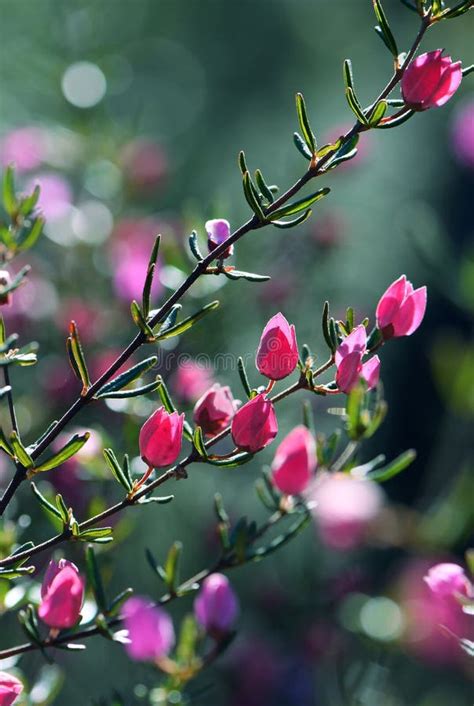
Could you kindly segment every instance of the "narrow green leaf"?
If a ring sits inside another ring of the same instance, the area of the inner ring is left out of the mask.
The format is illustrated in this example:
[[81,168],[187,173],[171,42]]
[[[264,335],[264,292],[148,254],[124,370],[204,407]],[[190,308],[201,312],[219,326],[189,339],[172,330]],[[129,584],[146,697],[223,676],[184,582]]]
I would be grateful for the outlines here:
[[6,579],[10,580],[12,579],[19,578],[26,575],[31,574],[35,571],[35,566],[30,566],[28,567],[21,567],[14,569],[15,568],[0,569],[0,579]]
[[71,320],[69,330],[70,334],[67,340],[67,348],[72,368],[75,373],[83,385],[83,393],[87,391],[91,384],[83,350],[81,344],[77,327],[75,322]]
[[204,258],[200,251],[198,244],[197,235],[197,231],[193,230],[189,237],[189,246],[192,253],[194,255],[198,262],[201,262]]
[[45,497],[39,490],[34,482],[31,482],[31,487],[33,492],[37,498],[40,503],[48,513],[62,520],[62,515],[56,507],[45,498]]
[[315,432],[314,415],[313,409],[311,403],[307,400],[305,400],[302,405],[303,415],[303,423],[306,428],[314,435]]
[[179,583],[179,564],[183,546],[181,542],[175,540],[169,551],[164,567],[167,587],[171,594],[174,594]]
[[316,192],[293,203],[285,206],[272,212],[269,216],[272,222],[276,219],[296,214],[307,209],[313,204],[326,196],[330,191],[330,187],[325,187],[316,191]]
[[24,197],[21,201],[19,208],[20,213],[24,216],[29,216],[37,204],[39,199],[40,193],[40,186],[37,184],[34,188],[33,192],[28,196]]
[[370,113],[368,117],[369,123],[371,127],[377,127],[380,122],[383,118],[386,112],[388,106],[386,101],[383,100],[378,102],[374,108]]
[[199,454],[201,458],[206,459],[208,458],[207,450],[206,449],[202,431],[201,427],[196,426],[193,435],[193,443],[194,447]]
[[171,397],[164,381],[159,375],[158,380],[159,384],[158,391],[163,405],[168,413],[172,413],[176,411],[176,408],[173,403]]
[[206,305],[192,315],[186,318],[164,331],[161,328],[156,337],[157,341],[180,335],[188,330],[206,315],[220,306],[220,302],[216,300]]
[[15,431],[12,431],[10,435],[10,444],[15,456],[20,464],[26,469],[30,469],[34,467],[34,462],[30,455],[26,449],[23,445],[18,435]]
[[97,399],[126,399],[144,395],[157,390],[160,384],[158,377],[154,381],[143,386],[136,387],[132,389],[126,390],[121,390],[113,392],[97,395]]
[[33,247],[37,241],[41,234],[45,223],[45,219],[41,217],[37,217],[33,222],[30,228],[26,231],[25,235],[20,238],[18,244],[18,250],[25,251]]
[[119,484],[129,493],[132,489],[132,483],[120,465],[115,455],[115,454],[111,448],[107,448],[103,450],[104,457],[108,467]]
[[214,459],[210,457],[207,458],[207,463],[219,467],[224,467],[228,468],[235,467],[245,464],[253,458],[253,454],[244,452],[237,454],[229,458],[219,459]]
[[267,545],[263,547],[261,547],[250,553],[248,558],[252,561],[258,561],[271,554],[279,549],[299,534],[304,529],[311,519],[311,516],[309,512],[304,512],[300,518],[294,523],[290,527],[287,532],[278,536]]
[[111,392],[115,392],[125,387],[132,382],[140,377],[146,372],[152,368],[158,363],[158,356],[150,356],[119,375],[107,383],[98,391],[97,396],[102,396]]
[[177,316],[182,307],[182,304],[176,304],[172,306],[172,307],[169,313],[161,325],[159,332],[162,336],[172,328],[174,327],[176,322]]
[[131,304],[131,312],[133,320],[142,333],[146,336],[147,341],[151,342],[155,340],[155,338],[152,330],[146,321],[140,307],[136,301],[137,300],[133,300]]
[[396,118],[391,119],[386,122],[382,124],[377,124],[377,129],[389,129],[397,127],[401,125],[406,122],[415,115],[415,110],[408,110]]
[[373,0],[374,9],[379,26],[375,28],[377,32],[395,59],[397,59],[399,53],[395,39],[391,30],[380,0]]
[[367,125],[369,124],[367,120],[352,88],[346,88],[345,93],[346,99],[351,109],[355,115],[358,121],[363,125]]
[[465,77],[471,73],[474,72],[474,64],[472,64],[462,69],[462,73],[463,77]]
[[245,392],[249,399],[251,395],[251,388],[249,383],[244,361],[240,355],[237,362],[238,371],[241,382]]
[[15,215],[18,208],[18,204],[15,193],[14,172],[14,168],[12,165],[8,165],[5,170],[3,182],[3,203],[5,210],[8,214],[11,217]]
[[88,541],[96,543],[107,543],[114,540],[112,535],[113,531],[113,527],[101,527],[99,528],[94,528],[85,530],[81,532],[78,538],[79,540],[84,542]]
[[106,613],[108,608],[108,604],[103,583],[102,578],[96,557],[92,546],[88,546],[86,549],[86,570],[89,583],[92,587],[98,608],[102,613]]
[[243,188],[245,197],[250,207],[261,223],[265,222],[265,216],[263,211],[262,206],[259,200],[258,193],[253,183],[248,170],[243,175]]
[[302,156],[306,158],[308,161],[312,161],[313,156],[310,150],[307,146],[305,141],[303,139],[299,134],[300,133],[295,132],[293,136],[293,140],[296,147]]
[[268,202],[270,204],[274,202],[274,197],[272,192],[270,188],[267,184],[260,169],[255,170],[255,181],[263,196]]
[[317,146],[316,139],[312,131],[307,113],[306,107],[303,95],[300,93],[296,93],[296,106],[299,124],[304,139],[312,155],[316,152]]
[[15,290],[24,283],[26,275],[28,274],[31,268],[29,265],[25,265],[25,266],[21,268],[9,284],[3,287],[1,291],[2,295],[4,295]]
[[297,217],[288,221],[271,221],[271,225],[281,229],[285,229],[292,228],[300,224],[308,219],[312,214],[312,209],[307,209],[304,213]]
[[153,496],[145,498],[141,498],[136,504],[139,505],[155,503],[156,504],[167,504],[173,500],[175,496],[173,494],[168,496]]
[[90,431],[83,434],[75,434],[61,449],[39,465],[35,467],[35,472],[41,472],[50,470],[60,465],[76,454],[84,445],[90,437]]
[[238,158],[239,167],[241,171],[242,175],[249,171],[247,165],[244,151],[242,149],[239,153]]
[[184,666],[190,665],[195,658],[197,641],[199,634],[198,628],[194,616],[190,614],[185,616],[181,624],[180,632],[176,652],[178,662]]
[[107,611],[107,615],[112,615],[116,614],[125,601],[134,593],[133,588],[129,587],[122,591],[116,596],[111,601]]
[[379,482],[384,482],[394,477],[411,465],[416,457],[416,450],[410,449],[399,455],[399,456],[386,466],[380,469],[375,470],[367,474],[367,479]]
[[14,457],[14,452],[11,446],[4,433],[2,428],[0,428],[0,448],[4,450],[10,457]]
[[58,493],[55,498],[57,508],[60,514],[62,520],[65,525],[69,525],[69,512],[62,495]]
[[277,509],[277,506],[268,494],[264,483],[261,478],[256,480],[255,484],[255,488],[257,496],[267,510],[274,511]]
[[4,320],[2,315],[0,313],[0,345],[4,344],[6,340],[6,329]]
[[244,279],[251,282],[260,282],[267,281],[271,279],[271,277],[266,275],[260,275],[255,273],[245,272],[237,270],[230,271],[224,271],[223,274],[228,278],[233,280]]
[[332,338],[331,337],[329,327],[329,302],[325,301],[323,309],[322,320],[322,329],[323,335],[328,346],[332,353],[335,350]]

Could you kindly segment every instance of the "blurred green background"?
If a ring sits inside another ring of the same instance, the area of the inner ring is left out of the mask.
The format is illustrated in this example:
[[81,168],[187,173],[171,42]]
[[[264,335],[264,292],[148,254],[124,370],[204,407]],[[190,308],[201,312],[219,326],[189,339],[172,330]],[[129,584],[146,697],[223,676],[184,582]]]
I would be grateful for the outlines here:
[[[382,378],[390,412],[380,432],[361,453],[362,462],[383,451],[390,458],[411,446],[419,452],[414,466],[384,487],[393,504],[370,545],[348,553],[325,548],[313,528],[262,564],[245,567],[231,575],[242,603],[239,636],[224,659],[189,688],[195,703],[213,706],[299,706],[362,704],[366,706],[469,706],[469,666],[446,637],[445,649],[424,649],[419,635],[412,635],[411,578],[421,581],[425,565],[450,556],[461,562],[472,525],[472,474],[473,352],[474,265],[472,243],[473,147],[459,145],[459,130],[472,131],[466,116],[474,98],[469,78],[446,108],[417,115],[399,129],[366,134],[356,160],[319,181],[333,190],[303,226],[287,232],[270,228],[248,235],[237,246],[234,261],[239,268],[272,275],[270,283],[256,284],[209,278],[183,301],[185,314],[218,297],[222,307],[180,340],[176,349],[160,350],[160,369],[184,410],[196,400],[173,369],[178,355],[210,356],[212,377],[242,396],[234,356],[253,355],[267,318],[281,310],[296,327],[299,343],[307,342],[322,360],[325,353],[320,324],[323,301],[328,298],[336,316],[352,304],[359,319],[373,315],[380,293],[403,272],[416,286],[429,285],[428,312],[422,328],[414,337],[394,341],[382,351]],[[163,232],[157,304],[192,268],[186,237],[195,227],[205,248],[204,221],[224,216],[234,228],[248,218],[236,156],[244,148],[250,168],[260,167],[269,182],[287,188],[307,167],[293,145],[295,91],[303,91],[320,144],[339,135],[352,122],[342,86],[342,60],[352,58],[360,100],[369,103],[390,78],[391,58],[372,29],[375,21],[370,0],[242,0],[238,2],[211,0],[0,0],[0,141],[3,167],[12,154],[28,155],[18,178],[25,187],[36,179],[49,185],[47,231],[33,252],[13,263],[13,272],[26,262],[33,264],[29,282],[5,313],[8,329],[41,343],[37,367],[13,370],[13,382],[22,437],[34,440],[79,392],[67,365],[64,344],[69,318],[76,318],[95,374],[135,334],[128,307],[156,232]],[[163,591],[143,558],[146,546],[162,559],[174,538],[184,541],[184,577],[211,563],[217,550],[213,532],[212,494],[221,491],[231,516],[265,517],[252,488],[260,466],[273,458],[269,448],[249,466],[225,471],[204,466],[192,467],[189,480],[175,485],[175,502],[130,514],[115,527],[120,546],[100,552],[113,591],[132,584],[138,592],[157,597]],[[120,646],[93,639],[84,653],[57,655],[66,678],[53,703],[81,706],[121,692],[125,705],[145,703],[144,693],[159,682],[152,668],[130,662]],[[104,444],[137,457],[137,429],[158,401],[137,399],[126,404],[97,405],[76,422],[98,431]],[[100,455],[50,477],[81,516],[119,498],[119,488],[107,480]],[[473,17],[467,16],[431,29],[423,45],[426,50],[442,47],[466,65],[472,62]],[[8,519],[21,516],[17,539],[45,539],[52,531],[24,485],[9,508]],[[417,17],[395,0],[384,2],[400,47],[408,48],[417,32]],[[301,398],[291,398],[279,407],[280,439],[301,417]],[[341,422],[327,413],[326,400],[312,400],[318,431],[328,432]],[[23,641],[13,618],[0,616],[0,647]],[[36,653],[18,664],[33,686],[45,663]],[[190,597],[170,608],[176,620],[192,606]],[[5,486],[13,469],[1,458],[0,487]],[[6,604],[21,604],[27,589],[20,584]],[[83,566],[81,551],[66,547],[66,555]],[[395,626],[383,628],[389,610],[396,615]],[[39,687],[33,703],[46,703]],[[250,364],[251,382],[261,383]],[[7,518],[4,532],[14,532]]]

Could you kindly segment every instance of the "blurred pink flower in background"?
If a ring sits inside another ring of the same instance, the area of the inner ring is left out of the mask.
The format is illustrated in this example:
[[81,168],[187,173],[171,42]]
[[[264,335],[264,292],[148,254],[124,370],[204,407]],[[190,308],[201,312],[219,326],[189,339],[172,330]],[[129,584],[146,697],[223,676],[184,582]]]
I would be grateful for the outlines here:
[[320,214],[311,224],[311,236],[313,241],[320,247],[328,250],[337,247],[343,241],[343,234],[346,228],[346,224],[344,219],[339,213],[329,212],[330,213]]
[[23,691],[23,684],[15,677],[3,671],[0,671],[0,706],[12,706],[16,699]]
[[462,566],[450,562],[437,564],[431,567],[424,578],[426,583],[436,598],[452,601],[457,601],[459,597],[471,598],[474,597],[473,587],[468,579]]
[[71,320],[75,321],[78,328],[82,343],[90,343],[98,341],[103,328],[107,314],[101,309],[78,298],[69,298],[61,301],[59,310],[56,317],[58,327],[67,336],[69,332],[69,327]]
[[368,527],[376,518],[383,504],[383,495],[379,486],[371,481],[355,479],[340,473],[321,477],[314,485],[309,494],[311,501],[315,504],[312,509],[312,513],[319,529],[320,536],[325,544],[332,548],[342,550],[355,548],[364,542]]
[[29,181],[26,187],[26,193],[31,193],[37,184],[40,186],[40,194],[37,206],[47,221],[59,219],[67,214],[72,204],[73,198],[72,191],[70,186],[66,179],[58,174],[50,173],[39,174]]
[[456,111],[451,126],[451,141],[454,154],[461,163],[469,167],[474,168],[474,99],[469,102],[462,104]]
[[18,173],[30,171],[39,167],[45,156],[45,144],[44,135],[41,129],[33,126],[26,126],[26,127],[15,129],[3,136],[0,141],[0,163],[3,167],[13,163]]
[[172,378],[172,384],[173,390],[178,397],[185,402],[196,402],[208,389],[214,383],[213,372],[209,368],[192,359],[188,359],[179,364]]
[[232,673],[232,698],[230,703],[234,706],[260,706],[271,703],[271,699],[282,671],[283,661],[273,645],[262,638],[253,635],[248,637],[239,639],[229,656]]
[[[343,172],[356,166],[360,166],[370,155],[371,149],[371,136],[366,133],[359,141],[357,145],[357,153],[353,159],[341,163],[335,172]],[[349,131],[354,126],[350,123],[342,123],[332,128],[324,136],[321,147],[324,144],[335,143],[338,139]]]
[[[142,291],[147,272],[150,255],[155,239],[163,224],[153,219],[143,218],[141,219],[124,219],[116,225],[112,237],[112,244],[111,257],[113,269],[113,280],[115,291],[120,298],[128,303],[133,299],[141,300]],[[152,296],[157,297],[162,289],[157,271],[155,273],[152,290]]]
[[141,138],[132,141],[126,145],[123,149],[120,156],[123,172],[129,184],[139,190],[150,191],[159,184],[168,173],[168,160],[162,147],[151,140]]
[[134,596],[126,601],[123,607],[124,624],[128,632],[129,643],[124,646],[131,659],[139,661],[155,661],[167,655],[174,645],[175,635],[172,621],[169,615],[161,608],[153,605],[149,599],[138,596]]
[[194,611],[196,619],[200,626],[208,633],[218,639],[230,631],[233,627],[239,611],[239,605],[237,597],[227,577],[220,573],[213,573],[206,578],[203,582],[198,596],[194,602]]

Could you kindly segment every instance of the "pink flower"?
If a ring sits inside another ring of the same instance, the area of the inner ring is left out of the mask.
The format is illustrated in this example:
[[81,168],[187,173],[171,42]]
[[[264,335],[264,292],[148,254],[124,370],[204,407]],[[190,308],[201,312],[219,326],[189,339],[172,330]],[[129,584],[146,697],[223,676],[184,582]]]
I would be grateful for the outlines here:
[[241,407],[235,414],[232,422],[231,431],[232,437],[236,446],[247,452],[254,453],[262,449],[272,442],[278,431],[278,425],[273,403],[263,394],[258,394]]
[[167,655],[175,644],[175,635],[172,621],[169,615],[162,609],[154,605],[146,598],[135,596],[126,601],[123,608],[124,624],[128,632],[129,643],[124,646],[130,658],[137,661],[155,661]]
[[214,573],[207,577],[202,584],[201,590],[194,603],[194,610],[197,621],[208,633],[218,636],[223,633],[227,633],[232,627],[237,617],[239,608],[237,598],[226,576],[219,573]]
[[443,105],[451,98],[458,88],[462,79],[462,70],[460,61],[453,63],[450,56],[442,56],[443,50],[440,49],[422,54],[409,65],[404,73],[401,83],[401,90],[403,98],[408,107],[420,111],[435,107],[439,107]]
[[367,334],[364,325],[359,325],[345,338],[336,351],[335,356],[335,361],[337,369],[336,376],[336,382],[339,389],[343,392],[348,393],[358,384],[360,377],[365,380],[369,390],[378,385],[380,370],[380,361],[378,356],[374,356],[364,363],[362,361],[366,350],[367,340]]
[[457,594],[469,598],[474,597],[473,587],[466,575],[462,567],[454,563],[440,563],[431,567],[425,576],[424,580],[436,598],[445,599],[456,599]]
[[365,480],[358,480],[344,474],[335,474],[324,477],[315,486],[311,494],[311,499],[315,504],[312,512],[320,531],[320,536],[327,545],[333,548],[343,550],[355,547],[363,542],[367,527],[377,516],[381,507],[383,499],[382,491],[376,483]]
[[196,424],[200,426],[205,434],[209,436],[214,436],[227,427],[236,410],[236,403],[232,395],[230,387],[215,383],[197,402],[194,408],[193,417]]
[[463,105],[456,111],[453,123],[451,127],[451,139],[454,152],[459,161],[469,167],[474,168],[474,100]]
[[261,374],[272,380],[279,380],[284,378],[293,372],[298,362],[298,350],[294,325],[290,325],[282,313],[278,313],[269,320],[262,333],[256,356],[256,366]]
[[205,393],[213,382],[212,372],[206,367],[191,359],[187,359],[179,364],[173,378],[173,388],[175,393],[185,402],[194,402]]
[[[166,224],[154,219],[139,218],[135,219],[125,219],[119,222],[114,229],[112,240],[112,249],[111,253],[114,289],[120,298],[128,303],[133,299],[140,300],[148,268],[149,259],[156,235],[167,228]],[[159,264],[158,260],[152,287],[152,297],[156,299],[163,288],[159,277]]]
[[399,279],[393,282],[382,296],[377,306],[376,312],[377,326],[381,331],[385,340],[395,337],[411,335],[420,325],[425,314],[427,298],[427,291],[425,286],[414,290],[412,285],[403,274]]
[[312,435],[305,426],[301,425],[293,429],[278,446],[272,465],[272,479],[275,486],[283,493],[289,495],[295,495],[300,494],[307,488],[316,467],[316,444]]
[[164,407],[160,407],[154,412],[144,424],[141,429],[139,437],[140,454],[144,462],[153,468],[168,466],[176,461],[181,451],[184,414],[178,414],[178,412],[168,413]]
[[18,173],[29,171],[37,168],[41,163],[45,155],[44,135],[40,129],[33,127],[24,127],[12,131],[5,135],[0,144],[0,162],[4,167],[13,163]]
[[72,562],[62,559],[57,563],[51,560],[46,571],[41,589],[41,603],[39,607],[38,614],[42,621],[51,627],[59,629],[73,627],[79,619],[84,596],[84,583],[76,566]]
[[68,182],[61,175],[49,173],[39,175],[29,182],[26,189],[26,193],[31,193],[37,184],[40,186],[40,194],[37,207],[42,213],[46,220],[56,220],[66,215],[71,207],[72,201],[72,192]]
[[23,684],[15,677],[3,671],[0,671],[0,706],[11,706],[19,695],[23,692]]
[[[230,229],[230,225],[228,221],[224,219],[215,219],[205,222],[205,228],[208,238],[208,247],[210,252],[227,240],[231,234]],[[233,254],[234,247],[232,243],[224,252],[221,256],[223,258],[227,258]]]

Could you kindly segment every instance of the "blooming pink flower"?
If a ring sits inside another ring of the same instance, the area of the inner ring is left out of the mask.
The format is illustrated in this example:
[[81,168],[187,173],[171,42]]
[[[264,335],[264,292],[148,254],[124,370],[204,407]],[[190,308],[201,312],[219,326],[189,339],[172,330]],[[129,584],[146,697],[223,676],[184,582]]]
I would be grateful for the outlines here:
[[380,371],[380,361],[378,356],[374,356],[364,363],[362,362],[367,343],[367,334],[364,325],[359,325],[345,338],[336,351],[335,356],[335,361],[337,369],[336,376],[336,382],[339,389],[343,392],[348,393],[357,385],[360,378],[364,379],[368,386],[370,390],[378,384]]
[[219,573],[214,573],[207,577],[202,584],[201,590],[194,603],[194,610],[197,621],[207,632],[216,636],[220,634],[228,632],[232,627],[237,617],[239,608],[237,598],[226,576]]
[[3,671],[0,671],[0,706],[11,706],[19,695],[23,692],[23,684],[15,677]]
[[409,65],[404,73],[401,83],[402,96],[407,106],[415,110],[419,111],[442,106],[451,98],[458,88],[462,79],[462,72],[461,61],[453,62],[450,56],[442,57],[443,49],[433,51],[421,54]]
[[459,161],[469,167],[474,168],[474,99],[466,104],[464,104],[456,111],[451,128],[451,139],[454,152]]
[[424,580],[432,592],[437,598],[444,599],[456,599],[457,594],[469,598],[474,596],[473,587],[466,575],[462,567],[454,563],[440,563],[431,567],[424,578]]
[[66,215],[71,206],[73,198],[71,189],[69,183],[61,175],[50,173],[47,173],[39,175],[29,182],[26,189],[26,193],[31,193],[37,184],[40,186],[40,195],[38,200],[37,207],[42,213],[47,220],[56,220]]
[[231,432],[234,443],[242,450],[252,453],[255,453],[270,444],[278,433],[278,425],[273,403],[263,394],[258,394],[241,407],[235,414],[231,426]]
[[154,605],[146,598],[135,596],[126,601],[123,608],[124,624],[128,632],[129,643],[124,646],[131,659],[139,661],[155,661],[167,655],[175,644],[175,635],[172,621],[169,615],[162,609]]
[[[208,248],[210,252],[226,241],[229,237],[231,233],[230,229],[230,225],[228,221],[224,219],[213,219],[205,222],[205,228],[208,238]],[[226,258],[232,255],[234,250],[233,244],[231,244],[220,257],[222,258]]]
[[41,596],[42,600],[38,610],[38,614],[42,621],[51,627],[59,629],[73,627],[79,619],[84,596],[84,583],[76,565],[62,558],[58,563],[51,561],[46,571],[41,589]]
[[376,310],[377,327],[380,329],[385,340],[390,338],[411,335],[420,325],[425,314],[427,298],[427,291],[425,286],[414,290],[412,284],[403,275],[392,283],[381,297]]
[[318,525],[321,537],[326,544],[333,548],[343,550],[352,548],[362,543],[367,527],[375,518],[378,514],[382,504],[383,498],[382,492],[377,484],[371,481],[354,479],[344,474],[335,474],[324,477],[315,486],[311,494],[311,500],[315,502],[312,513]]
[[3,167],[13,163],[18,173],[29,171],[37,168],[41,163],[45,155],[44,137],[42,131],[35,127],[28,126],[11,131],[3,137],[0,143],[0,162]]
[[290,325],[282,313],[278,313],[269,320],[262,333],[256,356],[256,366],[261,374],[272,380],[279,380],[284,378],[293,372],[298,362],[298,350],[294,325]]
[[139,437],[140,454],[144,462],[153,468],[168,466],[176,461],[181,451],[184,414],[178,414],[178,412],[168,413],[164,407],[160,407],[154,412],[144,424],[141,429]]
[[272,465],[272,479],[275,486],[283,493],[289,495],[301,494],[307,488],[316,467],[316,444],[312,435],[305,426],[301,425],[293,429],[278,446]]
[[184,402],[194,402],[206,392],[213,383],[213,379],[212,372],[206,367],[191,359],[187,359],[179,364],[173,378],[173,390]]
[[194,408],[193,416],[195,423],[201,427],[204,433],[210,436],[216,435],[228,425],[236,410],[236,403],[232,395],[230,387],[215,383],[210,389],[205,392],[197,402]]

